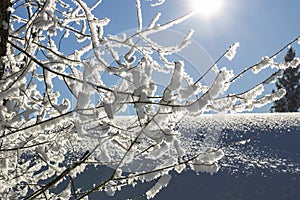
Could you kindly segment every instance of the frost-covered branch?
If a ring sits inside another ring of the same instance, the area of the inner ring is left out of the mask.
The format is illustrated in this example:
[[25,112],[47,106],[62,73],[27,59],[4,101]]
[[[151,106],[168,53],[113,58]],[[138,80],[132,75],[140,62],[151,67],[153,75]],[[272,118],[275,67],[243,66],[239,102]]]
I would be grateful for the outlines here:
[[[82,199],[97,191],[105,191],[108,195],[112,195],[124,186],[146,181],[157,180],[156,184],[146,192],[147,198],[153,198],[171,179],[170,173],[173,169],[179,173],[186,169],[213,174],[219,170],[218,162],[226,154],[224,146],[212,145],[212,140],[216,140],[216,136],[205,135],[203,140],[195,141],[193,134],[182,131],[182,121],[187,116],[200,115],[211,112],[241,112],[280,98],[285,91],[280,91],[267,95],[263,95],[263,86],[269,84],[280,75],[283,69],[299,64],[298,57],[288,64],[275,62],[274,58],[296,39],[270,57],[264,57],[262,61],[246,69],[235,77],[233,71],[223,68],[217,69],[217,65],[224,56],[232,60],[240,43],[235,43],[227,49],[201,77],[192,78],[185,61],[174,57],[191,44],[193,29],[189,30],[176,44],[165,46],[151,36],[165,31],[190,18],[195,13],[190,13],[169,21],[161,23],[160,12],[147,22],[143,16],[143,4],[141,0],[136,0],[137,25],[136,32],[110,35],[103,30],[110,20],[96,12],[97,7],[102,5],[101,1],[89,2],[82,0],[14,1],[7,11],[11,12],[6,31],[0,31],[1,40],[5,36],[5,48],[0,47],[0,153],[0,198],[7,199],[14,197],[32,199],[39,198],[43,199],[70,198]],[[251,69],[256,73],[268,65],[279,70],[259,84],[238,94],[227,94],[230,85]],[[107,179],[99,181],[85,191],[81,191],[75,180],[89,165],[99,166],[104,164],[113,168]],[[216,73],[211,85],[206,85],[201,81],[213,68]],[[59,191],[51,190],[63,181],[67,186]],[[150,2],[154,6],[160,5],[163,1]],[[155,79],[160,75],[164,76],[163,81]]]
[[275,53],[269,57],[263,57],[261,61],[253,65],[246,68],[232,79],[230,82],[234,82],[235,80],[239,78],[244,74],[250,70],[254,70],[253,69],[257,72],[258,69],[259,71],[263,68],[268,65],[272,65],[272,60],[283,51],[292,44],[298,41],[299,41],[300,36],[298,36],[290,42],[288,43]]

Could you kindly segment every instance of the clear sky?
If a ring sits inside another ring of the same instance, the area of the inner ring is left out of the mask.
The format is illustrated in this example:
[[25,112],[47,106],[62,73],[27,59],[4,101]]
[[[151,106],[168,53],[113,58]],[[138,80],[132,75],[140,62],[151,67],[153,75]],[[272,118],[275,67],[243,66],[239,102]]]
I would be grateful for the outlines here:
[[[206,50],[213,60],[216,60],[232,43],[237,42],[241,43],[236,56],[231,62],[224,59],[220,62],[219,67],[225,66],[234,70],[235,74],[239,72],[244,68],[256,63],[260,61],[263,56],[268,56],[273,54],[290,41],[300,35],[300,0],[223,0],[219,11],[209,17],[204,17],[199,14],[181,24],[174,27],[172,29],[185,33],[191,28],[195,30],[193,38],[196,41]],[[105,28],[106,33],[114,34],[137,27],[135,0],[104,0],[97,11],[97,16],[105,16],[111,19],[110,24]],[[160,22],[163,23],[187,13],[195,8],[191,0],[168,0],[161,6],[150,8],[150,1],[142,0],[143,21],[147,25],[157,12],[163,13]],[[238,91],[243,88],[247,88],[256,81],[257,82],[267,74],[272,73],[266,69],[266,73],[256,78],[252,76],[250,72],[249,78],[239,82],[232,87],[232,91]],[[256,109],[255,112],[269,112],[270,104],[260,109]],[[300,56],[300,46],[296,42],[293,46]],[[283,54],[277,57],[277,61],[282,61]]]

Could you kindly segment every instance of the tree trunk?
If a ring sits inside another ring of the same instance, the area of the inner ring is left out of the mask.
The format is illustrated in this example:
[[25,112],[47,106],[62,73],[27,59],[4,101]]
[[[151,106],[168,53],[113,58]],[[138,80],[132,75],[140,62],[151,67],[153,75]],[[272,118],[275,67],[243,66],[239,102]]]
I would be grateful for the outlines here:
[[0,0],[0,79],[2,79],[4,74],[5,68],[5,66],[3,62],[2,61],[2,57],[6,55],[7,47],[8,35],[8,31],[9,23],[10,13],[8,10],[8,9],[10,6],[10,0]]

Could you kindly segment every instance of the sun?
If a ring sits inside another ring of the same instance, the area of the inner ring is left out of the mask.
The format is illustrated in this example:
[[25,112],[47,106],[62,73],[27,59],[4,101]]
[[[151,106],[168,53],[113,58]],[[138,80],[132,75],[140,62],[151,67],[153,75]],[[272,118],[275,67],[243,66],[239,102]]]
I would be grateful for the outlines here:
[[225,0],[190,0],[192,8],[196,10],[196,12],[200,14],[201,16],[206,17],[211,17],[217,14],[218,14],[221,9],[223,5],[223,1]]

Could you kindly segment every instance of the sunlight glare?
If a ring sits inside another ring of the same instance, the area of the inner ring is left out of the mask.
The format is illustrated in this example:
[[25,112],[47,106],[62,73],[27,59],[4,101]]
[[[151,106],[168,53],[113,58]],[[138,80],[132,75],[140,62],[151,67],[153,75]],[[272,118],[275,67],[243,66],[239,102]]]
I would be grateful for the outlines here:
[[220,10],[223,4],[223,0],[191,0],[191,5],[196,11],[198,13],[204,17],[210,17],[217,14]]

